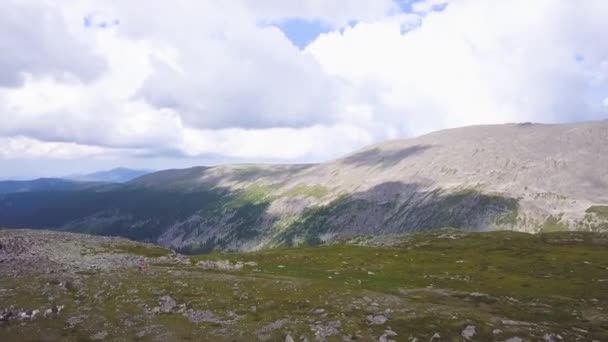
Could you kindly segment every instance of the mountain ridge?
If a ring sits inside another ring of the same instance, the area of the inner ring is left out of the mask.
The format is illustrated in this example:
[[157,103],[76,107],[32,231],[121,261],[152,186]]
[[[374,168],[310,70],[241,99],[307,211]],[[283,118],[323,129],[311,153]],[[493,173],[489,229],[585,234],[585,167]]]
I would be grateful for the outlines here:
[[93,182],[122,183],[125,183],[142,176],[150,173],[154,171],[149,170],[137,169],[132,169],[123,167],[119,167],[108,170],[99,171],[91,173],[79,175],[73,175],[62,178],[76,181]]
[[5,196],[0,200],[0,214],[10,212],[6,203],[25,209],[30,201],[37,202],[36,206],[0,220],[0,224],[12,226],[48,227],[51,220],[55,229],[117,235],[153,242],[186,251],[235,250],[254,250],[282,245],[317,244],[360,235],[397,234],[451,226],[476,231],[504,229],[531,232],[558,230],[608,231],[608,219],[593,207],[608,207],[608,124],[608,120],[573,124],[513,124],[472,126],[429,133],[416,138],[395,140],[370,146],[345,157],[319,164],[275,165],[241,164],[162,171],[145,175],[115,188],[100,192],[83,191],[51,196],[43,200],[34,194]]
[[96,187],[105,184],[100,182],[84,182],[59,178],[37,178],[39,179],[27,180],[6,180],[0,181],[0,194],[25,192],[46,191],[73,191]]

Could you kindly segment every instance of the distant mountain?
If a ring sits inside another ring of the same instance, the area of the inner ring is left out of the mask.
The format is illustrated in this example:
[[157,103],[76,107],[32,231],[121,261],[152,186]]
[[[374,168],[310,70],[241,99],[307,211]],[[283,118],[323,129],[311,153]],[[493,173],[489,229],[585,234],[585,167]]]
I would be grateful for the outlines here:
[[103,171],[82,175],[69,176],[65,178],[78,181],[95,182],[120,183],[125,183],[144,175],[151,173],[153,171],[147,170],[140,170],[125,168],[117,168],[109,170]]
[[36,180],[14,181],[0,181],[0,194],[14,193],[33,192],[62,191],[73,191],[93,188],[100,185],[99,183],[89,182],[83,182],[54,178],[41,178]]
[[448,227],[462,228],[470,231],[513,230],[532,232],[567,230],[608,231],[608,121],[553,125],[537,124],[516,124],[477,126],[445,130],[410,139],[396,140],[375,145],[343,158],[321,164],[299,165],[232,165],[161,171],[143,176],[129,182],[98,190],[38,193],[34,192],[0,195],[0,226],[37,228],[50,227],[63,230],[121,236],[157,243],[186,251],[235,250],[252,250],[283,245],[316,244],[364,235],[390,235]]

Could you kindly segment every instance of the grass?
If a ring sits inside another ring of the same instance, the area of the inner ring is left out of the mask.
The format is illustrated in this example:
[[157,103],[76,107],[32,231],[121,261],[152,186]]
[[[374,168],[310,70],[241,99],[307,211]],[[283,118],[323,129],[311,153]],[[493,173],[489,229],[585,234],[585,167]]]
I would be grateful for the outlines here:
[[[589,246],[580,243],[563,245],[552,242],[552,237],[560,237],[559,233],[546,234],[550,238],[514,232],[469,234],[459,239],[438,239],[433,235],[422,235],[400,248],[377,248],[342,244],[318,247],[282,248],[247,254],[223,254],[219,253],[194,257],[195,261],[213,259],[226,259],[234,261],[256,261],[256,268],[267,274],[319,280],[342,284],[349,287],[385,292],[394,292],[401,288],[412,288],[429,286],[431,278],[434,286],[466,291],[479,291],[502,295],[513,295],[531,298],[563,295],[608,297],[600,291],[589,291],[574,284],[573,280],[584,278],[594,275],[587,272],[597,270],[596,276],[607,275],[606,270],[585,266],[584,261],[600,264],[607,263],[608,251],[600,246]],[[588,240],[592,235],[581,235]]]
[[310,197],[318,199],[322,199],[326,197],[330,193],[330,189],[322,185],[314,185],[298,184],[285,192],[284,195],[291,197],[302,196],[306,197]]
[[540,228],[540,231],[544,233],[553,232],[565,231],[569,229],[566,223],[561,222],[561,215],[557,217],[553,217],[552,215],[548,217]]
[[608,219],[608,206],[598,205],[597,205],[589,207],[586,211],[586,213],[591,213],[595,214],[599,217],[603,219]]
[[[65,315],[56,320],[38,320],[33,323],[0,326],[0,333],[8,342],[25,336],[71,341],[86,340],[96,332],[107,330],[110,339],[134,340],[136,332],[149,331],[143,340],[159,339],[171,341],[188,340],[249,341],[263,338],[272,341],[284,341],[287,331],[297,340],[303,336],[314,341],[313,326],[337,320],[341,322],[340,335],[328,339],[357,334],[363,341],[379,339],[386,326],[368,326],[365,317],[370,314],[385,313],[390,319],[387,325],[399,334],[397,340],[413,337],[426,342],[437,332],[447,341],[460,341],[460,331],[469,323],[477,327],[479,341],[504,340],[517,335],[525,340],[541,340],[544,333],[559,333],[566,340],[608,340],[608,280],[608,241],[608,234],[576,232],[559,232],[534,235],[509,231],[485,233],[466,233],[455,230],[443,230],[406,236],[391,248],[340,244],[317,247],[280,248],[252,253],[216,253],[191,257],[192,265],[162,264],[160,260],[150,263],[150,272],[139,272],[133,267],[108,272],[84,273],[69,292],[47,284],[57,284],[57,274],[0,278],[0,289],[13,288],[14,295],[0,298],[3,303],[25,308],[44,307],[51,295],[56,302],[67,305]],[[219,320],[230,321],[232,313],[240,318],[228,324],[192,323],[180,314],[144,315],[142,306],[155,307],[163,295],[169,295],[189,309],[211,311]],[[255,261],[239,271],[205,270],[195,264],[203,260]],[[74,328],[66,330],[65,319],[84,314],[88,319]],[[504,325],[501,320],[523,321],[535,325],[532,329]],[[281,328],[265,330],[272,322],[287,320]],[[310,311],[321,308],[325,310],[324,316],[314,316]],[[573,327],[589,331],[584,334],[574,331]],[[503,330],[498,336],[491,332],[496,328]]]
[[131,245],[120,245],[116,246],[112,246],[110,251],[117,253],[124,253],[136,255],[146,257],[152,257],[150,258],[168,256],[174,253],[170,250],[165,248],[153,246]]
[[230,209],[234,209],[242,207],[248,205],[255,205],[264,203],[270,201],[272,189],[268,186],[263,184],[255,184],[247,187],[238,191],[234,197],[225,206]]

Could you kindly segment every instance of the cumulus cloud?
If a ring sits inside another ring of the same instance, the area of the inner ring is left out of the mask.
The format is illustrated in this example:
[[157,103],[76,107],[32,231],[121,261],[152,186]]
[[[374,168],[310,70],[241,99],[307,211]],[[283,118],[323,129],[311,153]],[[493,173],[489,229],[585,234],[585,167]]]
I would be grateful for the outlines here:
[[[465,1],[453,1],[442,12],[429,12],[415,29],[404,32],[403,27],[411,27],[412,16],[396,16],[372,23],[361,23],[352,28],[323,35],[307,47],[307,52],[321,62],[327,72],[357,83],[372,81],[382,85],[375,88],[381,103],[389,109],[376,114],[378,120],[399,123],[409,132],[418,133],[440,128],[479,123],[497,123],[513,121],[566,121],[600,118],[601,114],[589,103],[599,103],[597,94],[606,94],[608,87],[605,81],[596,82],[601,72],[601,63],[608,58],[608,44],[597,45],[597,40],[608,27],[604,1],[592,1],[581,3],[556,3],[552,1],[513,1],[496,3]],[[577,60],[576,54],[584,55],[584,61]]]
[[[219,154],[226,157],[254,159],[260,157],[260,151],[264,151],[264,158],[279,160],[283,159],[292,160],[304,160],[320,158],[329,158],[337,154],[344,154],[352,151],[353,147],[362,143],[370,144],[373,140],[367,131],[359,127],[348,125],[340,125],[330,126],[316,125],[310,127],[298,129],[294,128],[274,128],[250,130],[241,128],[217,130],[203,130],[189,129],[185,130],[181,149],[188,155],[194,156],[208,154]],[[336,139],[337,135],[341,139]],[[331,149],[326,148],[331,145]]]
[[347,1],[337,0],[310,0],[306,1],[290,0],[264,0],[262,1],[248,1],[244,2],[246,6],[256,14],[256,17],[269,21],[282,21],[289,18],[297,18],[314,21],[321,21],[337,29],[345,26],[354,21],[370,21],[379,19],[398,9],[398,4],[390,0],[377,0],[373,1],[363,0],[351,0]]
[[[191,1],[187,0],[111,1],[9,0],[0,13],[0,158],[30,157],[69,158],[193,158],[216,156],[245,161],[268,160],[301,161],[328,159],[383,139],[405,137],[443,128],[473,124],[521,121],[560,122],[605,118],[608,90],[608,1],[592,0],[583,2],[527,1],[489,2],[482,0],[425,0],[412,3],[409,13],[400,12],[396,1],[314,1]],[[278,23],[294,18],[319,22],[332,29],[301,50],[280,30]]]
[[3,4],[0,13],[0,74],[0,87],[16,87],[21,86],[25,75],[51,75],[58,77],[75,76],[88,81],[98,76],[104,69],[104,62],[86,43],[71,35],[60,10],[56,7],[46,2],[27,0],[6,0]]
[[0,157],[10,159],[20,156],[24,156],[28,159],[74,159],[101,157],[106,158],[112,155],[110,151],[101,147],[95,146],[90,146],[72,143],[52,142],[43,142],[33,139],[25,137],[20,137],[4,138],[0,137]]

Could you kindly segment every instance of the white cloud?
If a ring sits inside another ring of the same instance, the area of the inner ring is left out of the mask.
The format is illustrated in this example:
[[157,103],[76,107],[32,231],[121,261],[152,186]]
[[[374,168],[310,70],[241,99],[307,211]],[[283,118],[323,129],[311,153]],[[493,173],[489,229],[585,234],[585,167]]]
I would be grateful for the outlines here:
[[5,0],[0,11],[0,77],[0,87],[19,87],[22,83],[23,73],[31,73],[59,77],[76,76],[86,80],[92,80],[102,72],[105,66],[103,59],[96,55],[88,45],[77,37],[70,34],[61,12],[54,6],[45,1],[23,0]]
[[[434,9],[448,1],[427,0],[413,4],[414,13],[396,13],[397,5],[391,1],[319,1],[238,0],[226,2],[185,0],[113,1],[9,0],[0,13],[0,48],[0,74],[0,158],[28,157],[35,158],[158,158],[217,156],[243,161],[272,160],[296,161],[328,159],[376,141],[461,125],[521,121],[556,122],[602,118],[608,105],[608,1],[597,0],[581,2],[453,0],[441,12]],[[317,38],[302,52],[273,24],[295,17],[324,23],[335,30]]]
[[449,3],[449,0],[422,0],[424,1],[414,2],[412,5],[412,11],[416,13],[420,13],[425,14],[443,6]]
[[[324,34],[309,46],[306,51],[318,60],[327,72],[344,78],[355,84],[374,82],[380,103],[389,110],[377,113],[376,120],[395,123],[410,132],[419,133],[440,128],[480,123],[498,123],[512,121],[564,121],[598,118],[601,114],[585,105],[594,92],[608,94],[608,86],[605,81],[592,85],[591,80],[599,75],[601,62],[608,57],[608,45],[596,42],[608,28],[606,1],[592,1],[580,3],[545,1],[514,1],[495,3],[480,1],[453,1],[444,11],[428,13],[422,20],[420,27],[403,34],[401,27],[411,25],[411,16],[390,18],[372,23],[362,23],[346,31]],[[585,55],[585,63],[578,63],[575,59],[576,54]]]
[[101,147],[84,145],[72,143],[50,142],[42,142],[34,139],[23,137],[4,138],[0,137],[0,158],[9,159],[62,159],[73,160],[83,158],[90,158],[99,157],[106,158],[111,156],[110,151]]
[[270,21],[281,21],[288,18],[299,18],[320,21],[337,28],[343,27],[353,21],[367,21],[379,19],[396,10],[398,5],[390,0],[351,0],[347,1],[339,0],[309,0],[305,1],[295,0],[263,0],[259,1],[245,1],[242,3],[255,13],[256,17]]
[[[250,159],[260,158],[260,151],[263,151],[263,157],[271,159],[306,160],[310,158],[329,158],[337,154],[347,153],[357,147],[362,143],[369,144],[373,141],[368,132],[360,127],[344,125],[326,126],[319,125],[301,129],[293,128],[275,128],[252,130],[240,129],[208,130],[201,130],[189,129],[185,130],[183,144],[180,148],[187,154],[193,156],[208,154],[219,154],[228,157]],[[336,139],[337,135],[341,139]],[[331,145],[331,149],[326,148]]]

